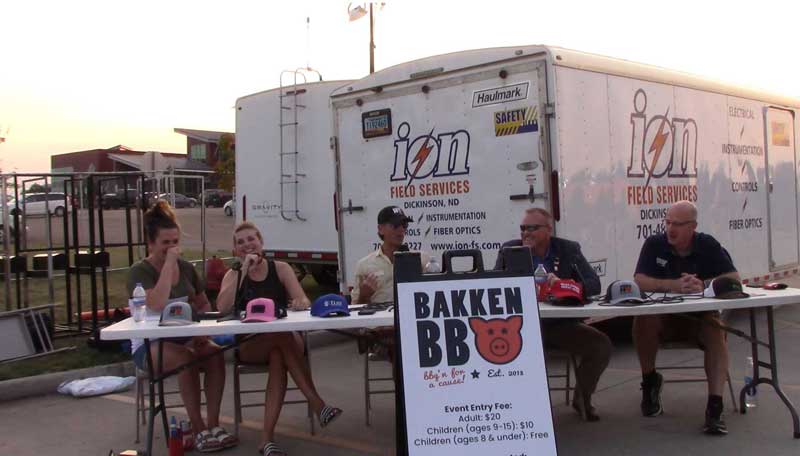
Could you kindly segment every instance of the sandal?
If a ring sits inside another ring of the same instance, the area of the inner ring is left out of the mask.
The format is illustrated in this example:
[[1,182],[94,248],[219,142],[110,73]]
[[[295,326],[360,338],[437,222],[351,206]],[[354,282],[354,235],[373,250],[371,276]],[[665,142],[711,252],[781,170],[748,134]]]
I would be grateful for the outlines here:
[[287,453],[279,447],[276,443],[272,442],[267,442],[259,452],[265,456],[287,456]]
[[338,408],[325,405],[321,410],[318,417],[320,425],[323,429],[327,426],[342,414],[344,412]]
[[219,451],[223,449],[223,447],[219,440],[208,430],[203,430],[195,435],[195,449],[200,452],[212,452]]
[[224,428],[218,426],[210,429],[211,434],[218,440],[223,448],[227,449],[235,446],[239,443],[238,439],[234,436],[229,434]]

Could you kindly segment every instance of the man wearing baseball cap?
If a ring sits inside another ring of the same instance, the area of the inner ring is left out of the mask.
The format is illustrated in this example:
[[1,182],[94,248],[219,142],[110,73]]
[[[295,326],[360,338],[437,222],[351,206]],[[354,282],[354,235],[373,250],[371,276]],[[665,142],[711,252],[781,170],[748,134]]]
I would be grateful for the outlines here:
[[[581,283],[586,297],[601,293],[600,279],[581,252],[580,245],[575,242],[552,236],[552,216],[547,210],[539,208],[531,208],[526,211],[520,227],[520,239],[511,240],[503,244],[497,258],[495,269],[504,269],[502,250],[505,248],[525,246],[530,248],[534,269],[542,264],[548,272],[548,281],[551,286],[559,279],[571,279]],[[591,402],[591,397],[603,372],[608,365],[612,349],[611,341],[606,334],[576,319],[547,319],[542,322],[542,335],[545,345],[560,348],[579,358],[580,362],[576,369],[577,383],[573,406],[585,421],[598,421],[599,417]]]
[[[739,281],[739,276],[727,252],[713,236],[695,231],[697,226],[697,207],[689,201],[681,201],[671,205],[664,220],[666,232],[648,237],[642,247],[636,268],[634,279],[642,291],[654,291],[684,294],[704,292],[704,282],[721,277],[727,277]],[[653,417],[663,413],[660,394],[663,384],[663,376],[655,370],[656,355],[661,341],[689,340],[705,351],[705,367],[708,378],[708,399],[703,430],[706,434],[727,435],[727,426],[722,418],[723,404],[722,396],[728,373],[728,352],[725,334],[718,326],[722,324],[718,311],[711,311],[692,314],[700,320],[674,315],[655,315],[639,316],[634,319],[633,336],[643,377],[641,411],[644,416]]]
[[403,246],[405,236],[409,223],[414,220],[405,214],[402,209],[396,206],[386,206],[378,212],[377,221],[378,236],[383,241],[378,249],[359,260],[356,267],[355,285],[352,292],[352,302],[365,304],[389,302],[393,301],[393,271],[394,253]]
[[[351,295],[353,304],[392,303],[394,299],[394,282],[393,278],[394,252],[408,250],[404,243],[407,227],[414,220],[405,214],[402,209],[396,206],[387,206],[380,210],[377,216],[377,231],[382,243],[375,251],[360,259],[356,265],[355,282]],[[389,360],[393,363],[394,349],[394,336],[393,329],[379,328],[370,333],[372,341],[378,343],[378,350],[371,353],[371,359],[380,359],[383,351]],[[423,252],[421,256],[422,264],[426,265],[429,256]]]

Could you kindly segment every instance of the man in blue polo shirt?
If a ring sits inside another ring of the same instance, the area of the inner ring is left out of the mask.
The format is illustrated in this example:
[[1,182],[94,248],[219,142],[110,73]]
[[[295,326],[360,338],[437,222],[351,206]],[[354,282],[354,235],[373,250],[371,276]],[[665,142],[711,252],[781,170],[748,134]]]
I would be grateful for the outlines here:
[[[546,210],[539,208],[531,208],[527,210],[520,226],[520,239],[511,240],[503,244],[497,258],[495,269],[504,269],[502,248],[525,246],[530,247],[534,269],[541,263],[548,272],[548,282],[552,285],[556,279],[571,279],[582,282],[585,296],[600,294],[601,286],[599,278],[582,253],[580,245],[576,242],[552,236],[552,215]],[[578,319],[547,319],[542,321],[542,335],[545,345],[560,348],[581,360],[576,367],[577,382],[573,403],[573,407],[585,421],[596,421],[600,419],[592,404],[591,397],[595,390],[600,377],[609,363],[612,346],[610,339],[602,332],[584,323]]]
[[[727,252],[713,236],[695,231],[697,226],[697,210],[694,204],[688,201],[681,201],[672,205],[668,210],[664,221],[666,232],[647,238],[640,252],[634,278],[642,291],[653,291],[683,294],[702,293],[705,282],[725,275],[739,280],[739,276]],[[708,399],[705,418],[704,432],[716,435],[727,435],[726,425],[722,417],[723,405],[722,396],[728,372],[729,359],[725,332],[714,325],[721,325],[719,311],[692,313],[696,320],[680,314],[639,316],[634,319],[633,335],[643,377],[641,410],[644,416],[653,417],[663,413],[660,394],[663,384],[663,376],[655,370],[656,355],[661,341],[686,340],[697,344],[705,353],[704,361],[708,380]]]

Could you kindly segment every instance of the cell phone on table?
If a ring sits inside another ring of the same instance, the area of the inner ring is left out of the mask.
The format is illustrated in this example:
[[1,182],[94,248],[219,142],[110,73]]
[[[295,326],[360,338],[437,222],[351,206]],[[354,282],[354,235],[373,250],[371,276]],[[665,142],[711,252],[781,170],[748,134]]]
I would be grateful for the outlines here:
[[371,309],[363,308],[358,311],[358,315],[372,315],[376,313],[376,311],[375,309]]

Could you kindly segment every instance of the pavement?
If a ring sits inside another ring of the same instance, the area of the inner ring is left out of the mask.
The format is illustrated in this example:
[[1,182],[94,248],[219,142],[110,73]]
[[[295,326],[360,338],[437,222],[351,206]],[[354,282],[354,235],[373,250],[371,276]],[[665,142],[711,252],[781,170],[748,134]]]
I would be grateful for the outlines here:
[[[700,433],[707,395],[705,383],[674,383],[665,385],[663,393],[664,415],[654,418],[641,417],[639,410],[641,377],[635,353],[630,343],[617,343],[610,365],[602,377],[594,401],[602,420],[596,423],[583,423],[564,401],[564,392],[553,392],[551,396],[558,450],[560,455],[581,455],[591,451],[592,456],[611,455],[712,455],[723,454],[796,455],[800,450],[800,439],[793,439],[790,413],[770,387],[762,385],[758,393],[758,406],[742,415],[731,410],[730,396],[725,394],[726,420],[731,434],[724,437],[708,436]],[[373,396],[372,426],[366,426],[363,390],[363,357],[358,355],[354,341],[339,337],[328,337],[324,344],[312,345],[311,362],[317,387],[326,402],[344,409],[344,414],[328,428],[311,436],[305,406],[285,405],[277,431],[277,440],[291,455],[390,455],[395,453],[394,418],[394,395]],[[135,443],[135,410],[133,392],[94,398],[78,399],[53,394],[3,402],[0,406],[0,455],[108,455],[109,450],[141,449],[144,445]],[[775,311],[780,380],[784,391],[793,403],[800,405],[800,325],[800,306],[784,306]],[[245,408],[240,446],[220,453],[226,455],[257,455],[262,408]],[[731,365],[730,371],[736,393],[742,387],[746,358],[751,350],[744,340],[731,336],[729,342]],[[658,364],[664,366],[702,365],[703,353],[697,349],[660,351]],[[232,433],[232,380],[229,370],[221,420]],[[728,316],[730,324],[741,329],[748,328],[747,312],[737,312]],[[243,388],[264,386],[265,374],[243,376]],[[168,455],[162,433],[156,430],[154,456]],[[373,362],[370,366],[388,375],[389,363]],[[669,372],[671,377],[688,378],[692,371]],[[170,414],[185,417],[182,409],[171,409]],[[564,369],[555,361],[547,369]],[[762,321],[760,335],[767,335]]]

